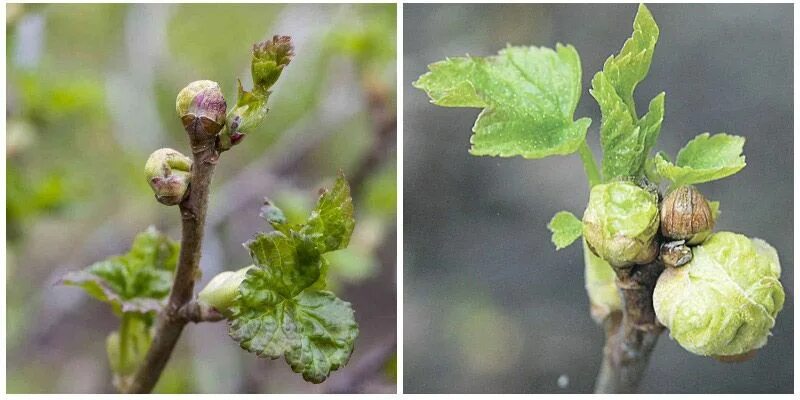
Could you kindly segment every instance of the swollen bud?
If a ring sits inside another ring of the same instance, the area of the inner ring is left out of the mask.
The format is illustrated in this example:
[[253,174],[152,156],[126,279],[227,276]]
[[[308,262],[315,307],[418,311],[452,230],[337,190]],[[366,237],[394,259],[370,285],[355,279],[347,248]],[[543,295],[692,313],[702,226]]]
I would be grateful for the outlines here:
[[199,301],[213,307],[218,311],[225,314],[237,295],[239,286],[245,278],[248,270],[255,267],[252,265],[236,271],[225,271],[215,276],[198,294]]
[[224,127],[227,108],[226,102],[219,86],[216,82],[208,80],[193,81],[179,92],[176,102],[176,112],[181,119],[186,132],[201,139],[216,135]]
[[162,148],[152,153],[148,159],[145,166],[145,172],[146,178],[156,197],[159,202],[166,205],[174,205],[178,204],[183,200],[187,193],[191,178],[191,174],[192,160],[175,150],[167,148]]
[[591,191],[588,205],[583,217],[583,234],[590,249],[596,254],[614,267],[624,267],[634,264],[643,264],[654,260],[658,252],[657,245],[654,240],[659,224],[658,197],[657,193],[646,190],[631,182],[625,181],[616,181],[594,186]]
[[653,295],[653,305],[658,320],[670,330],[670,336],[688,351],[700,355],[717,357],[727,361],[742,358],[729,356],[742,356],[765,345],[775,322],[775,317],[783,307],[785,295],[779,279],[781,268],[776,250],[764,241],[729,232],[719,232],[712,235],[705,241],[692,249],[693,259],[681,268],[666,268],[658,279]]
[[686,240],[688,244],[693,245],[701,243],[708,237],[714,225],[713,215],[707,199],[693,186],[681,186],[669,193],[664,199],[661,206],[661,231],[663,236],[675,240]]

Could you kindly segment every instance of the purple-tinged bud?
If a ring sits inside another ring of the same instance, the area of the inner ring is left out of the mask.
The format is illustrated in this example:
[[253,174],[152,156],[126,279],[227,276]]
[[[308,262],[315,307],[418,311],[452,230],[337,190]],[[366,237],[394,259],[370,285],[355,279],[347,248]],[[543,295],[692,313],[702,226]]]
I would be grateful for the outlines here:
[[185,129],[189,134],[202,138],[217,135],[224,125],[227,107],[222,91],[217,83],[209,80],[202,80],[192,82],[179,92],[176,102],[176,111],[182,122]]
[[175,150],[167,148],[162,148],[152,153],[145,166],[145,172],[146,178],[158,201],[166,205],[174,205],[178,204],[183,200],[187,193],[191,178],[191,174],[192,160]]

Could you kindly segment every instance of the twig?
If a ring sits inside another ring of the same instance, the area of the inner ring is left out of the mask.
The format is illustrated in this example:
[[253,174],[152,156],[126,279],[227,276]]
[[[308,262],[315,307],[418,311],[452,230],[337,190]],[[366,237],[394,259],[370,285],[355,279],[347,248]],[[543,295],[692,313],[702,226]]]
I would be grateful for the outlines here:
[[150,393],[158,380],[188,320],[180,316],[180,309],[191,300],[196,279],[199,275],[199,264],[209,193],[209,188],[218,159],[219,153],[214,144],[214,137],[202,137],[190,134],[191,144],[194,162],[192,166],[192,179],[189,189],[189,195],[179,206],[182,217],[182,238],[178,266],[168,302],[159,315],[154,337],[145,359],[137,371],[130,385],[125,391],[131,393]]
[[648,364],[650,355],[664,327],[659,324],[653,308],[652,295],[657,280],[664,267],[658,261],[648,264],[616,269],[617,277],[616,283],[623,300],[623,310],[609,315],[604,322],[606,337],[603,360],[595,388],[595,393],[632,393],[636,391]]

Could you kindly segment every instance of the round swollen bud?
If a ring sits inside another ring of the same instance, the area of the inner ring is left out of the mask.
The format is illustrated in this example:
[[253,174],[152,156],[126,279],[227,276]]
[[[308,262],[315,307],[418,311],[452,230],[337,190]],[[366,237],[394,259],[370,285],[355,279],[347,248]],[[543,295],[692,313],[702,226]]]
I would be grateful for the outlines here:
[[156,199],[163,204],[168,205],[175,205],[180,203],[187,195],[191,177],[192,160],[175,150],[167,148],[162,148],[152,153],[148,159],[145,166],[145,172],[146,178],[155,195]]
[[663,236],[675,240],[686,240],[688,244],[693,245],[701,243],[708,237],[714,225],[713,215],[707,200],[694,186],[680,186],[665,197],[661,205],[661,231]]
[[591,191],[588,205],[583,217],[583,234],[591,250],[614,267],[624,267],[633,264],[643,264],[654,260],[658,251],[654,238],[657,232],[659,221],[658,198],[657,193],[646,190],[629,181],[617,181],[594,186]]
[[213,81],[207,80],[193,81],[179,92],[176,102],[176,111],[182,122],[185,129],[189,134],[202,138],[213,136],[220,132],[225,122],[227,105],[219,85]]
[[225,314],[233,302],[238,292],[238,288],[245,278],[248,270],[255,267],[252,265],[236,271],[225,271],[215,276],[198,294],[198,300],[213,307],[218,311]]
[[667,268],[659,277],[653,295],[653,304],[658,320],[670,330],[670,335],[686,350],[699,355],[719,357],[742,355],[765,345],[778,313],[783,307],[785,296],[779,277],[781,270],[777,253],[774,248],[762,240],[728,232],[719,232],[712,235],[703,243],[693,248],[693,259],[681,268]]

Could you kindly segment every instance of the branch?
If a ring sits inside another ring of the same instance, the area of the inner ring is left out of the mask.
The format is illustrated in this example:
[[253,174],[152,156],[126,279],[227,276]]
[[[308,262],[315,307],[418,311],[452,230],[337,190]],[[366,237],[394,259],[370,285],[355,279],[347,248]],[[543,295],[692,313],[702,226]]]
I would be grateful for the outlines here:
[[653,308],[652,297],[656,282],[664,267],[659,261],[648,264],[616,269],[617,277],[616,283],[622,297],[623,303],[622,313],[616,312],[608,316],[604,322],[606,337],[603,360],[595,388],[595,393],[632,393],[636,391],[648,364],[650,355],[664,327],[659,324]]
[[192,298],[195,282],[199,275],[199,264],[209,193],[209,189],[219,154],[214,142],[214,137],[202,137],[190,134],[194,162],[192,166],[192,179],[189,189],[189,195],[179,205],[182,218],[182,237],[179,262],[167,305],[159,315],[154,337],[145,359],[135,374],[132,383],[124,390],[129,393],[149,393],[157,383],[188,320],[182,317],[180,311]]

